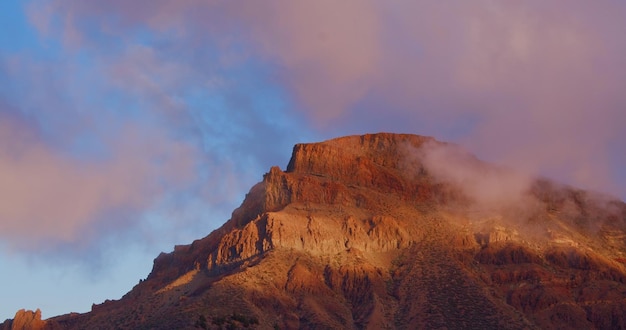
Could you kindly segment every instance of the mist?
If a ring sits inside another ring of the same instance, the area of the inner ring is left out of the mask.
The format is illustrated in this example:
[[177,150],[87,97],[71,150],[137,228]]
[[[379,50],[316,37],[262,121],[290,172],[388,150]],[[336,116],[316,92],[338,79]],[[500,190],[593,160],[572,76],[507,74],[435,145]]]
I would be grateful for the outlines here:
[[437,182],[451,184],[458,188],[475,203],[480,205],[485,209],[495,209],[512,206],[520,203],[522,199],[526,197],[534,180],[533,176],[529,174],[522,174],[513,170],[483,162],[460,147],[456,145],[428,142],[416,151],[416,156],[421,162],[429,174],[433,176]]

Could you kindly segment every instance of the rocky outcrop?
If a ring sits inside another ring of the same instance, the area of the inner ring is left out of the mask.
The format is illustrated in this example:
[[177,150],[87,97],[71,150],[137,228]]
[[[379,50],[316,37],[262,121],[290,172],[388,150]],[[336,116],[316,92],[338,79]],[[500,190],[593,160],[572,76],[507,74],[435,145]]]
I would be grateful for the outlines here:
[[[435,139],[413,135],[375,134],[342,138],[318,144],[300,144],[295,146],[292,157],[285,172],[273,166],[260,183],[253,187],[240,207],[232,213],[232,217],[221,229],[189,246],[180,246],[170,255],[162,255],[157,258],[151,277],[159,273],[171,271],[173,265],[180,265],[180,271],[166,278],[183,274],[198,263],[216,273],[227,271],[276,247],[297,249],[316,254],[341,252],[349,247],[367,251],[387,251],[408,246],[411,242],[411,237],[420,237],[418,227],[410,228],[387,214],[380,214],[379,210],[393,207],[400,201],[425,204],[434,203],[434,199],[445,195],[444,185],[432,183],[418,162],[405,155],[411,150]],[[351,211],[355,209],[360,210],[358,219]]]
[[41,311],[38,309],[35,311],[21,309],[17,312],[12,320],[7,320],[2,327],[1,325],[0,329],[13,330],[39,330],[48,329],[51,327],[46,327],[46,322],[41,319]]

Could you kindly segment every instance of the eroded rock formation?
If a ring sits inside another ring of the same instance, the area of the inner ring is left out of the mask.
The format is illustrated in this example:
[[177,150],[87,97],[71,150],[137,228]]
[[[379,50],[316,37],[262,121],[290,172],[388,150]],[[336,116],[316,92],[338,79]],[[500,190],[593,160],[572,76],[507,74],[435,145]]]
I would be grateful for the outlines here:
[[[542,180],[531,180],[515,202],[504,205],[482,204],[457,183],[438,176],[430,164],[423,163],[424,152],[436,148],[447,148],[446,144],[427,137],[397,134],[376,134],[341,138],[319,143],[296,145],[286,171],[274,166],[250,192],[228,222],[208,236],[157,256],[151,274],[120,300],[95,305],[90,313],[52,318],[61,328],[203,328],[244,327],[269,328],[481,328],[515,329],[538,328],[626,328],[626,208],[625,203]],[[470,157],[471,166],[478,166],[481,175],[490,171],[490,166]]]
[[6,322],[4,324],[0,329],[13,330],[38,330],[49,329],[52,327],[46,327],[46,322],[41,320],[41,311],[38,309],[35,311],[20,309],[22,310],[17,311],[13,319]]

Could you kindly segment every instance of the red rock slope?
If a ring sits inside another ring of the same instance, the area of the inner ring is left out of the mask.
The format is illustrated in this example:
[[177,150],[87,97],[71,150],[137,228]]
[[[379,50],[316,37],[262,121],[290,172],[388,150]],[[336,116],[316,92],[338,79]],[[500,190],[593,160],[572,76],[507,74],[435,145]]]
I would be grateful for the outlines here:
[[[485,164],[466,154],[432,163],[428,153],[455,148],[428,137],[397,134],[375,134],[340,138],[320,143],[296,145],[286,171],[274,166],[250,192],[229,221],[208,236],[156,257],[151,274],[120,300],[94,305],[91,313],[67,315],[47,320],[49,327],[77,329],[143,328],[147,329],[254,328],[366,328],[373,329],[440,328],[507,329],[538,328],[626,328],[626,206],[621,202],[543,180],[532,180],[507,203],[487,203],[478,197],[485,182],[500,182],[498,175],[508,171]],[[470,170],[461,177],[440,172],[451,165]]]

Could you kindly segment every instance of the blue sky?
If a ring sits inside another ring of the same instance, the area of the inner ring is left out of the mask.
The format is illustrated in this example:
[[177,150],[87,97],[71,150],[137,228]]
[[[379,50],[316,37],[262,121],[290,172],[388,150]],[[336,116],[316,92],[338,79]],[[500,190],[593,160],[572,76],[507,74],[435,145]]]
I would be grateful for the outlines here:
[[626,5],[613,1],[583,1],[502,3],[484,0],[439,2],[411,1],[385,4],[374,1],[256,2],[184,1],[151,0],[94,2],[78,0],[0,1],[0,182],[0,292],[0,319],[11,318],[18,309],[42,309],[44,318],[70,312],[84,312],[106,299],[118,299],[148,273],[157,254],[206,235],[226,221],[248,190],[272,165],[286,166],[293,144],[347,135],[386,131],[427,135],[460,144],[483,159],[626,199],[626,128],[626,98],[622,90],[626,83]]

